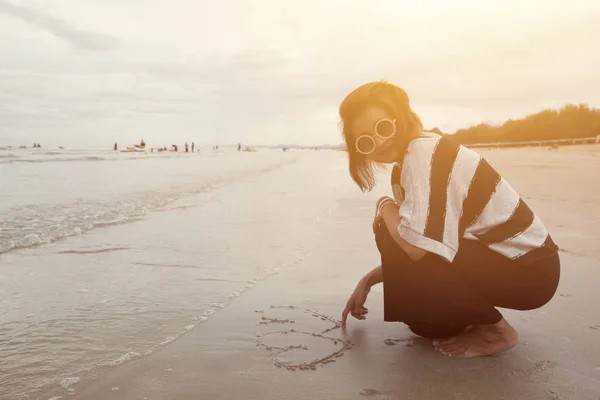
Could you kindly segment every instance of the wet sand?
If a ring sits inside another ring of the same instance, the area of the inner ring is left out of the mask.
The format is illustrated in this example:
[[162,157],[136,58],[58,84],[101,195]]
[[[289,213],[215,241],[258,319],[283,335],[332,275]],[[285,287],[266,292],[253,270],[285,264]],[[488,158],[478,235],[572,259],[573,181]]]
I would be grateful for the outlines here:
[[[361,276],[379,263],[378,256],[370,226],[374,200],[389,191],[385,182],[373,193],[361,195],[359,191],[341,191],[336,211],[324,221],[317,245],[306,251],[296,264],[262,282],[183,337],[150,356],[129,362],[78,384],[75,395],[58,394],[66,398],[89,399],[320,399],[521,399],[535,400],[600,399],[600,258],[597,254],[600,237],[600,153],[585,146],[573,146],[567,151],[509,149],[481,151],[523,196],[545,223],[561,248],[562,276],[558,292],[551,302],[539,310],[524,312],[501,310],[520,333],[521,342],[515,349],[499,355],[477,359],[454,359],[437,354],[427,340],[416,337],[402,324],[382,322],[382,285],[374,287],[367,302],[370,312],[366,321],[350,320],[346,329],[338,326],[344,304]],[[340,179],[348,179],[340,167]]]

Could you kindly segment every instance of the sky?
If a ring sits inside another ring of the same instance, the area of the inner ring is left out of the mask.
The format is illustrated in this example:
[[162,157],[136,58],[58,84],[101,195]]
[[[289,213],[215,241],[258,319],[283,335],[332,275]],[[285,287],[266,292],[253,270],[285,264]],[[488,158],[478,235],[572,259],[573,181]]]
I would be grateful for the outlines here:
[[384,79],[405,89],[426,128],[438,127],[447,133],[481,122],[495,123],[575,102],[600,107],[600,1],[596,0],[451,0],[301,0],[218,0],[0,0],[0,145],[40,144],[50,146],[83,147],[111,147],[115,141],[122,145],[137,143],[143,138],[152,147],[193,141],[200,145],[236,143],[253,144],[340,144],[338,107],[344,96],[362,83]]

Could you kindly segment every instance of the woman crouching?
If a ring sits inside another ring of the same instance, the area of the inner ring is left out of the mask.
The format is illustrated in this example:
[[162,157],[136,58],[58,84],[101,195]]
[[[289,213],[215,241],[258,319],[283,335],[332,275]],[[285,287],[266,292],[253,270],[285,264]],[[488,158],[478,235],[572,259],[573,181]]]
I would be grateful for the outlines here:
[[536,216],[519,195],[479,154],[454,142],[445,136],[424,132],[420,120],[411,109],[408,96],[401,88],[384,82],[373,82],[360,86],[345,98],[339,109],[349,158],[350,175],[363,191],[370,191],[375,184],[374,168],[381,164],[393,164],[391,186],[394,198],[385,197],[378,200],[373,227],[377,246],[381,255],[381,264],[362,278],[348,301],[342,317],[343,326],[349,314],[362,321],[369,310],[363,306],[372,285],[384,282],[384,321],[404,322],[415,334],[433,339],[435,349],[445,355],[467,357],[486,356],[513,348],[518,342],[518,334],[497,309],[533,310],[546,304],[555,294],[560,276],[558,249],[541,220]]

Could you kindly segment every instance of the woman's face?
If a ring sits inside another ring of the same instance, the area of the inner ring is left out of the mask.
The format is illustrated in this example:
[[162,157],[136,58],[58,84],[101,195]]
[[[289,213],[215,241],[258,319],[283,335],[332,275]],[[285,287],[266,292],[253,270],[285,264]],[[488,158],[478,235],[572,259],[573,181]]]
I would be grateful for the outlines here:
[[[397,140],[396,135],[401,133],[397,131],[396,123],[394,117],[381,108],[375,106],[371,106],[362,110],[362,112],[355,117],[351,125],[351,138],[349,138],[347,145],[352,146],[357,150],[357,139],[358,141],[358,147],[363,150],[371,153],[364,156],[372,161],[379,163],[393,163],[400,160],[401,155],[397,145]],[[376,124],[379,134],[376,134]]]

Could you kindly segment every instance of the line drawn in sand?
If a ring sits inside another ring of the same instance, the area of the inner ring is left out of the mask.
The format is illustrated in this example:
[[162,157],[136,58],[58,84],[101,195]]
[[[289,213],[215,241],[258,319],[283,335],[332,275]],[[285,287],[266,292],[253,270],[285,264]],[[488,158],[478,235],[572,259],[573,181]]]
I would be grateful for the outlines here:
[[541,373],[558,365],[556,362],[549,360],[543,360],[535,363],[532,367],[525,369],[520,369],[513,371],[516,375],[517,374],[528,377],[538,373]]
[[366,397],[378,399],[382,400],[386,399],[387,400],[391,399],[390,394],[391,396],[392,392],[388,390],[383,390],[368,388],[361,390],[359,393],[361,396]]
[[354,345],[351,341],[339,337],[335,331],[341,329],[341,323],[333,318],[313,310],[290,306],[271,306],[266,310],[259,310],[255,312],[261,315],[261,320],[256,326],[256,345],[263,348],[269,352],[273,363],[280,368],[285,368],[291,371],[300,370],[315,370],[319,366],[324,366],[335,361]]
[[416,341],[412,338],[398,339],[389,338],[384,340],[384,343],[389,346],[393,346],[398,344],[401,343],[405,345],[407,347],[413,347]]

